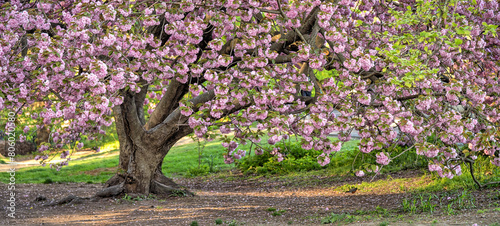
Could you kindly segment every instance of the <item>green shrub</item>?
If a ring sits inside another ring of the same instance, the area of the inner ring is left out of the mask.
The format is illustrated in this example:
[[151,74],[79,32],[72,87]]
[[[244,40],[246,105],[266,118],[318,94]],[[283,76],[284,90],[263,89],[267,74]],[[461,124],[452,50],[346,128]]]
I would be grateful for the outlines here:
[[[319,164],[317,158],[322,152],[313,149],[309,150],[303,150],[299,142],[291,142],[289,143],[276,145],[283,157],[283,161],[278,162],[277,157],[266,151],[261,155],[253,155],[243,158],[238,162],[237,167],[245,174],[256,174],[261,175],[276,174],[280,175],[295,172],[308,171],[324,169],[328,169],[331,173],[339,175],[345,175],[361,169],[373,169],[377,166],[375,152],[371,153],[360,153],[358,147],[353,143],[346,143],[340,152],[332,153],[330,164],[323,167]],[[408,147],[397,146],[389,150],[391,156],[395,156],[401,154],[398,158],[394,159],[388,166],[384,167],[384,171],[396,171],[408,169],[423,168],[427,167],[428,161],[424,156],[420,156],[415,153],[415,149],[411,149],[405,152]]]
[[187,174],[188,177],[192,177],[203,176],[209,174],[209,167],[206,165],[202,165],[199,167],[195,167],[188,169],[188,173]]
[[277,157],[268,152],[265,152],[261,155],[254,155],[241,159],[236,166],[245,174],[259,174],[263,175],[268,174],[284,174],[292,172],[308,171],[313,170],[318,170],[322,168],[317,162],[317,158],[321,153],[320,151],[312,150],[306,150],[302,149],[299,143],[293,143],[293,142],[286,145],[281,144],[276,146],[285,159],[279,163]]

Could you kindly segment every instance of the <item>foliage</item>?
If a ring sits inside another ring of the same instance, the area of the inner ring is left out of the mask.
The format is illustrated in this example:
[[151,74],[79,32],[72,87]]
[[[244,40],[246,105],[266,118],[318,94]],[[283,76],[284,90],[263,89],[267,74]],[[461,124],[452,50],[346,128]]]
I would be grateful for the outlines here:
[[297,171],[304,171],[317,170],[322,168],[317,161],[317,157],[322,152],[313,150],[306,150],[302,149],[299,143],[290,143],[277,145],[285,159],[278,162],[278,157],[268,152],[264,152],[263,154],[250,156],[243,158],[238,162],[237,167],[245,173],[270,174],[284,174]]
[[[40,145],[38,160],[46,161],[51,151],[60,151],[63,144],[82,149],[85,139],[97,138],[113,121],[110,109],[135,109],[131,111],[115,111],[129,120],[135,142],[145,135],[156,137],[151,141],[161,147],[172,139],[180,139],[180,133],[166,133],[180,128],[186,135],[193,131],[197,137],[209,138],[217,128],[223,134],[234,131],[237,136],[222,143],[226,149],[225,162],[230,163],[245,154],[237,147],[247,141],[257,141],[264,133],[270,137],[268,144],[274,144],[289,139],[291,134],[299,134],[302,148],[322,151],[318,158],[320,166],[330,163],[330,158],[351,138],[348,134],[355,128],[360,133],[359,152],[374,154],[378,165],[388,165],[397,155],[393,145],[414,146],[417,154],[431,158],[429,170],[449,178],[462,173],[460,162],[473,162],[478,155],[486,155],[494,165],[500,166],[500,115],[498,111],[500,99],[498,27],[500,22],[498,1],[439,0],[379,1],[239,1],[191,0],[152,2],[147,1],[131,5],[126,2],[86,0],[66,1],[2,1],[0,8],[0,59],[0,110],[21,112],[35,104],[42,105],[30,117],[38,124],[53,125],[50,142]],[[326,137],[334,131],[339,132],[339,140],[331,140]],[[318,168],[309,164],[309,154],[303,164],[307,167]],[[304,91],[311,92],[311,96],[303,95]],[[257,123],[256,130],[249,127]],[[283,153],[277,152],[278,160]]]
[[[269,152],[264,152],[260,155],[256,155],[245,157],[237,162],[237,166],[243,173],[264,175],[271,174],[279,174],[281,175],[293,172],[299,172],[324,169],[329,170],[332,174],[343,175],[350,173],[354,173],[360,170],[375,172],[378,167],[376,164],[376,155],[360,153],[354,143],[350,147],[347,145],[332,156],[330,165],[325,166],[321,166],[318,159],[322,152],[313,149],[307,150],[302,148],[301,144],[297,142],[288,142],[274,145],[282,154],[283,160],[279,161],[278,157]],[[393,160],[391,165],[385,167],[385,170],[391,172],[408,169],[413,169],[426,167],[428,163],[427,158],[417,155],[414,149],[410,151],[405,151],[408,147],[396,146],[391,152],[397,155],[402,154]]]

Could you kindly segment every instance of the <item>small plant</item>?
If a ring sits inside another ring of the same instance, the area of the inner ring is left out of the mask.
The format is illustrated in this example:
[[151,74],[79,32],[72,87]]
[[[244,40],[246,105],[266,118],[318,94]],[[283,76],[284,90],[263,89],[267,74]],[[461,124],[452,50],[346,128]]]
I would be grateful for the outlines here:
[[383,222],[382,222],[378,225],[381,226],[388,226],[389,224],[385,221]]
[[436,205],[434,204],[432,204],[432,200],[433,196],[432,194],[429,194],[427,198],[423,195],[421,193],[420,198],[420,203],[422,211],[423,212],[430,212],[432,214],[434,211]]
[[405,198],[402,203],[403,207],[403,211],[406,212],[410,212],[408,213],[412,214],[416,213],[417,205],[417,200],[415,200],[415,199],[411,201]]
[[271,207],[266,210],[270,212],[276,211],[276,208],[272,207]]
[[387,215],[388,212],[387,209],[383,208],[379,206],[377,206],[375,212],[375,213],[385,215]]
[[239,223],[235,220],[233,220],[227,224],[229,225],[227,226],[237,226],[238,224]]
[[46,184],[52,184],[53,182],[54,181],[50,178],[48,178],[44,180],[43,183]]
[[447,205],[447,214],[449,215],[453,215],[455,214],[455,210],[454,210],[452,205],[454,204],[452,203],[451,203]]
[[356,209],[355,214],[360,215],[364,215],[369,214],[369,212],[364,210],[357,210]]
[[272,214],[272,216],[281,216],[284,212],[285,214],[286,210],[276,210],[278,211],[274,211]]
[[173,197],[186,197],[187,195],[186,191],[182,190],[172,190],[170,195],[168,196]]
[[218,225],[223,224],[223,223],[222,219],[219,218],[215,220],[216,225]]
[[216,173],[218,170],[215,169],[215,163],[214,161],[215,155],[210,154],[212,155],[208,156],[210,157],[210,161],[208,162],[209,170],[208,169],[209,173]]
[[330,215],[326,217],[321,220],[321,224],[330,224],[334,223],[345,222],[350,223],[355,221],[356,220],[355,217],[349,214],[339,214],[331,213]]
[[138,196],[132,199],[132,201],[141,201],[145,199],[145,196],[140,196],[142,195]]
[[475,198],[472,194],[471,196],[471,192],[467,190],[465,190],[461,192],[461,193],[456,199],[458,206],[459,209],[474,208],[476,207],[474,203],[475,202]]
[[190,225],[191,226],[198,226],[199,225],[197,221],[192,221]]
[[205,165],[201,165],[197,167],[195,167],[188,169],[187,176],[190,177],[204,176],[208,174],[209,172],[209,167]]
[[403,211],[406,212],[410,212],[410,210],[411,202],[407,199],[406,198],[402,201]]
[[132,197],[127,194],[126,194],[120,199],[124,201],[132,202]]

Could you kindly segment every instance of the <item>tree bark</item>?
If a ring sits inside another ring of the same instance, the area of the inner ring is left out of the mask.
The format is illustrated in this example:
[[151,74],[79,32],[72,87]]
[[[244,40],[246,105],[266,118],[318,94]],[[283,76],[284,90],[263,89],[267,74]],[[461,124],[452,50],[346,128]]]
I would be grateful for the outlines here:
[[[192,195],[192,193],[185,190],[163,174],[161,169],[164,158],[170,149],[171,145],[175,144],[176,140],[169,140],[165,146],[161,147],[156,147],[144,143],[140,144],[135,143],[131,139],[127,139],[124,143],[120,141],[120,151],[119,168],[116,174],[105,183],[105,188],[109,188],[111,193],[108,195],[97,195],[100,196],[115,196],[122,193],[149,194],[167,195],[181,191],[186,195]],[[117,124],[117,131],[121,131],[127,137],[126,131],[121,130]],[[116,189],[120,190],[117,195]]]
[[[95,195],[100,197],[115,196],[125,193],[132,194],[149,194],[168,195],[174,193],[188,195],[192,195],[192,193],[184,189],[168,178],[162,173],[161,168],[164,158],[170,149],[178,140],[192,132],[192,130],[188,127],[177,128],[175,135],[171,136],[163,142],[148,142],[147,138],[154,139],[162,139],[147,133],[143,128],[144,124],[140,118],[141,116],[137,112],[141,110],[142,106],[136,106],[135,96],[130,94],[126,94],[122,105],[118,106],[113,109],[115,118],[117,132],[120,145],[119,167],[117,173],[105,183],[105,189]],[[137,127],[138,122],[141,126]]]

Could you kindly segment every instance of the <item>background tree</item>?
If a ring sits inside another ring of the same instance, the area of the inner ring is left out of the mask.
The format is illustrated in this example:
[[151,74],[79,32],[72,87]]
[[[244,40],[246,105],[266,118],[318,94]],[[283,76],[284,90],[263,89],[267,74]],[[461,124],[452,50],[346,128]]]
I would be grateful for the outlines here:
[[[237,148],[239,142],[257,142],[262,134],[268,133],[270,145],[290,137],[291,133],[299,135],[305,149],[315,148],[324,152],[317,160],[322,164],[328,164],[330,155],[339,150],[355,128],[361,136],[360,152],[376,154],[378,163],[386,166],[394,157],[390,148],[399,143],[416,147],[417,153],[433,159],[429,169],[447,177],[461,173],[459,162],[472,162],[478,154],[490,156],[493,164],[500,165],[499,148],[500,93],[499,70],[500,43],[497,34],[500,17],[497,1],[439,0],[334,0],[328,1],[246,0],[108,1],[78,0],[74,1],[13,1],[2,4],[0,15],[0,90],[0,108],[18,109],[38,101],[46,100],[46,108],[38,115],[44,124],[70,123],[51,136],[54,141],[76,143],[81,134],[98,134],[102,125],[109,126],[115,119],[120,145],[119,172],[105,184],[109,187],[102,195],[113,195],[124,192],[165,194],[179,187],[160,172],[162,160],[177,140],[193,132],[200,137],[206,137],[213,128],[219,127],[222,134],[235,130],[234,138],[225,137],[223,146],[229,150],[225,161],[229,163],[245,154]],[[339,130],[339,141],[330,141],[326,135]],[[44,152],[61,146],[41,145],[40,150]],[[302,96],[300,91],[313,91],[311,96]],[[257,130],[249,129],[254,122]]]

